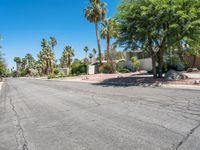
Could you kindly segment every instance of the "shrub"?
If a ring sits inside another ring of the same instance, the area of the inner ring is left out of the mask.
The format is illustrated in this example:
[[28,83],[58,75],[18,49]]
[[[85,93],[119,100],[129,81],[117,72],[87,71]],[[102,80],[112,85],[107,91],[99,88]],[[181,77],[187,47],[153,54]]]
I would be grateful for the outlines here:
[[103,65],[99,67],[99,71],[100,73],[104,73],[107,74],[112,73],[112,71],[111,64],[106,63],[104,64]]
[[131,60],[133,64],[135,71],[139,71],[141,66],[141,64],[137,57],[132,57]]
[[165,58],[164,63],[164,69],[165,71],[169,71],[171,69],[178,71],[184,71],[186,67],[183,63],[184,62],[181,62],[180,58],[177,56],[173,56]]
[[118,71],[118,72],[123,73],[130,73],[130,70],[129,70],[125,68],[123,68],[123,69]]
[[55,75],[58,75],[60,73],[59,69],[55,69],[54,72]]
[[116,69],[117,71],[122,73],[127,72],[132,72],[133,71],[133,67],[132,63],[127,62],[123,60],[124,61],[119,61],[117,64]]
[[72,65],[71,74],[76,75],[87,74],[87,64],[83,63],[79,63],[75,65]]
[[28,70],[27,69],[23,69],[22,71],[21,69],[20,75],[21,77],[25,77],[28,73]]
[[57,77],[53,74],[49,74],[48,77],[48,79],[52,79]]

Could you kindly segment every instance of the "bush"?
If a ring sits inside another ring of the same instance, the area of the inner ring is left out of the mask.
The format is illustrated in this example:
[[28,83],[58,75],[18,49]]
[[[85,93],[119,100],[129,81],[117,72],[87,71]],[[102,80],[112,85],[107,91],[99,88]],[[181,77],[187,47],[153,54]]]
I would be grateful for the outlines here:
[[87,73],[87,64],[85,63],[79,63],[75,65],[72,65],[71,74],[76,75],[88,74]]
[[165,72],[166,72],[172,69],[178,71],[184,71],[186,67],[185,66],[178,56],[174,56],[170,57],[167,57],[164,61],[164,68]]
[[103,65],[99,67],[99,71],[100,73],[104,73],[107,74],[112,73],[112,69],[111,64],[106,63],[104,64]]
[[117,71],[122,73],[127,72],[132,72],[134,70],[133,67],[132,63],[127,62],[123,60],[124,61],[119,61],[117,64],[116,69]]
[[129,70],[125,68],[123,68],[123,69],[118,71],[118,72],[123,73],[130,73],[130,70]]
[[131,60],[133,64],[135,71],[139,71],[141,66],[141,64],[137,57],[132,57]]
[[48,77],[48,79],[52,79],[57,77],[53,74],[49,74]]
[[22,71],[21,69],[20,75],[21,77],[25,77],[28,73],[28,70],[27,69],[23,69]]
[[60,73],[59,69],[55,69],[54,72],[55,75],[58,75]]

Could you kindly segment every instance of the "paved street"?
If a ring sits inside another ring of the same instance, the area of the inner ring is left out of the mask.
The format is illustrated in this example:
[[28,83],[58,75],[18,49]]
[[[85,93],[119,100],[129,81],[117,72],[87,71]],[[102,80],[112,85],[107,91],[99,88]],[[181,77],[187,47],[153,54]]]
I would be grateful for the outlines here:
[[200,91],[188,90],[181,90],[154,88],[132,87],[107,86],[99,85],[94,85],[87,83],[80,83],[53,81],[48,81],[21,79],[9,79],[3,85],[1,92],[0,103],[0,150],[200,150]]

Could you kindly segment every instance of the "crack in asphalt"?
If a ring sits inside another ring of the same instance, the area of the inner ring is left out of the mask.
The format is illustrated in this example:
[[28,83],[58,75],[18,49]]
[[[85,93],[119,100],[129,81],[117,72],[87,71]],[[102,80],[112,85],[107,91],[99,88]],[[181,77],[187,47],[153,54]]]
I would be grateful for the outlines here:
[[195,131],[197,129],[200,127],[200,121],[199,124],[192,129],[190,131],[178,144],[175,149],[175,150],[179,150],[179,149],[190,137]]
[[[14,115],[16,118],[17,123],[16,128],[18,128],[16,133],[15,136],[16,141],[17,145],[17,149],[20,150],[28,150],[28,143],[25,137],[24,132],[24,131],[21,125],[21,121],[19,116],[15,108],[15,106],[13,102],[12,97],[11,99],[8,95],[7,97],[9,100],[9,102],[12,108],[12,110],[14,113]],[[8,83],[7,85],[7,90],[9,90]]]

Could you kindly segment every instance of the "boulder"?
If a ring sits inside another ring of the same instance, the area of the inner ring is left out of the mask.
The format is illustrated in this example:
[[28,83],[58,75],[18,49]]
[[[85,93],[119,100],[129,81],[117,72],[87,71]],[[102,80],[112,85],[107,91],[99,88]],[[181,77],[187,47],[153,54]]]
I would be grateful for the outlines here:
[[174,70],[170,70],[165,74],[165,78],[164,76],[165,80],[173,80],[171,81],[175,80],[174,81],[185,79],[186,79],[189,77],[181,73]]

